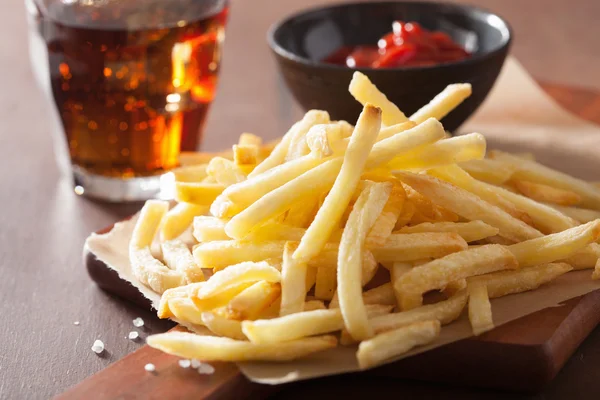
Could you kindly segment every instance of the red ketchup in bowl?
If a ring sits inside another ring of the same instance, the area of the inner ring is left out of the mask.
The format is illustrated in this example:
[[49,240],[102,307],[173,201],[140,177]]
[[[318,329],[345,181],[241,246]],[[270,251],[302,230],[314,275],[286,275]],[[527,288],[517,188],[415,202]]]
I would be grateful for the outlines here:
[[428,31],[415,22],[409,22],[395,21],[392,25],[393,31],[380,38],[377,45],[345,46],[333,52],[322,60],[328,63],[347,66],[351,68],[367,67],[376,68],[391,68],[409,66],[426,66],[462,60],[471,56],[466,50],[456,43],[445,33],[438,31]]

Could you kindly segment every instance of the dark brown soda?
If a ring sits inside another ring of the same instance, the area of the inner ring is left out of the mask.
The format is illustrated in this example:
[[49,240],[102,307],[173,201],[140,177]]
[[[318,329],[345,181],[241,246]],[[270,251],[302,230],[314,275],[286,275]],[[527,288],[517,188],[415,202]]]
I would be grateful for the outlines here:
[[38,19],[39,32],[47,44],[48,60],[35,60],[48,63],[52,93],[68,144],[69,152],[74,165],[92,174],[122,178],[153,175],[177,166],[179,151],[197,151],[203,123],[215,92],[220,60],[220,50],[228,8],[225,0],[80,0],[51,2]]

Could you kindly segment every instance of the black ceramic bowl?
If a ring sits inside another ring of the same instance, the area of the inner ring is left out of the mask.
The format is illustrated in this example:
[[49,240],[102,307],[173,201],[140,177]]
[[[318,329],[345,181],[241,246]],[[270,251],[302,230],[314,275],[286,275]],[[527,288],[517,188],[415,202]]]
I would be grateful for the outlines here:
[[426,29],[443,31],[472,53],[472,57],[461,61],[422,67],[411,67],[384,69],[358,68],[407,115],[412,114],[451,83],[472,83],[473,95],[442,120],[447,130],[454,131],[473,113],[486,97],[500,72],[511,42],[511,30],[506,21],[494,14],[472,6],[442,3],[398,2],[381,2],[349,3],[310,10],[293,15],[276,24],[269,30],[268,39],[286,83],[300,105],[306,109],[322,109],[328,111],[333,119],[344,119],[354,123],[361,110],[361,106],[347,91],[354,70],[348,67],[324,63],[322,59],[341,47],[365,44],[374,45],[379,38],[390,31],[394,20],[417,21]]

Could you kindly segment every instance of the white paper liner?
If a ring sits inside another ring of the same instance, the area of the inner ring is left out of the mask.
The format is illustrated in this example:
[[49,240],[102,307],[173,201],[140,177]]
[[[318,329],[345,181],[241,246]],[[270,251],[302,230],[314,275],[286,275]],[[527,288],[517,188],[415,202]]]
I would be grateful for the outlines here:
[[[597,150],[600,145],[600,128],[565,111],[549,98],[517,62],[509,58],[490,96],[471,121],[464,126],[463,133],[476,131],[486,135],[490,148],[498,148],[516,151],[533,151],[541,162],[581,177],[589,177],[591,171],[600,164]],[[246,362],[238,364],[242,372],[252,381],[265,384],[279,384],[359,370],[355,355],[357,346],[339,347],[297,361],[282,363],[256,362]],[[492,299],[493,318],[496,326],[503,324],[548,307],[556,306],[569,299],[600,289],[600,280],[591,281],[591,269],[569,273],[534,291]],[[130,267],[128,256],[128,245],[136,218],[117,224],[109,233],[101,235],[93,234],[86,240],[85,247],[111,268],[118,272],[119,276],[132,284],[157,307],[161,297],[137,281]],[[459,320],[442,328],[440,338],[430,345],[418,348],[389,362],[394,361],[472,336],[472,331],[465,314]],[[207,330],[200,327],[188,327],[202,334],[209,334]]]

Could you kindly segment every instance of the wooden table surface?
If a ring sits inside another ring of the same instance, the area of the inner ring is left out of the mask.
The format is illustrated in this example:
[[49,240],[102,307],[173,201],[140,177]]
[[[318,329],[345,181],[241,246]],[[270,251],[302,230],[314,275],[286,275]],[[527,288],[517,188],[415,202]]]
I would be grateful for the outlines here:
[[[134,212],[140,205],[110,205],[93,202],[74,195],[68,178],[62,177],[54,161],[49,123],[49,108],[33,80],[27,47],[27,28],[23,0],[3,0],[0,9],[0,75],[2,82],[0,93],[0,186],[0,306],[4,317],[0,329],[0,398],[23,399],[47,398],[59,393],[141,346],[125,338],[133,328],[132,319],[140,315],[146,322],[143,335],[166,330],[171,324],[156,319],[153,315],[103,293],[87,277],[81,258],[83,242],[88,234]],[[288,13],[324,2],[316,0],[233,0],[218,96],[207,123],[205,149],[214,150],[229,146],[242,131],[254,132],[269,138],[280,136],[300,114],[277,74],[265,40],[266,31],[269,25]],[[512,23],[516,36],[513,52],[537,79],[600,90],[600,52],[598,47],[600,3],[595,0],[582,0],[576,3],[568,0],[500,0],[472,1],[504,15]],[[402,381],[377,380],[355,377],[326,379],[285,388],[281,397],[300,398],[333,392],[339,396],[369,395],[373,390],[417,397],[474,398],[505,398],[508,394]],[[544,393],[531,397],[540,399],[589,398],[600,393],[600,328],[597,328]],[[107,350],[101,358],[89,349],[95,339],[103,339]],[[600,122],[600,115],[592,111],[586,116]]]

